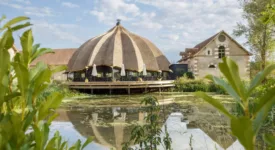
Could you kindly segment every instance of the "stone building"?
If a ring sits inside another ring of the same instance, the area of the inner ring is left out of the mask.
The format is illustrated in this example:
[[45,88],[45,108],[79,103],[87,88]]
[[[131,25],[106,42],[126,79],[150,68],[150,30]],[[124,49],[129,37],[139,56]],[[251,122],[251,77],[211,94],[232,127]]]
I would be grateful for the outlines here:
[[186,48],[185,51],[179,54],[183,57],[177,63],[184,64],[188,64],[188,70],[194,73],[195,77],[202,78],[209,74],[217,76],[221,76],[221,73],[218,68],[218,64],[221,62],[223,57],[228,57],[235,61],[238,64],[240,76],[245,78],[249,76],[249,58],[252,54],[248,51],[230,36],[224,31],[221,31],[213,36],[198,44],[193,48]]

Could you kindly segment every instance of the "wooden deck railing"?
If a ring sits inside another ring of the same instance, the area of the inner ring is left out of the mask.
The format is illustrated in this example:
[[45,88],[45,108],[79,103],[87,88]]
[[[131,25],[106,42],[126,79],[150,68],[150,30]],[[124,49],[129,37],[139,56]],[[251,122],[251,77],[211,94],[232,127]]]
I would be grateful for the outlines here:
[[175,87],[174,80],[166,80],[164,81],[127,81],[105,82],[71,82],[67,83],[68,86],[73,89],[124,89],[141,88],[156,88],[171,87]]

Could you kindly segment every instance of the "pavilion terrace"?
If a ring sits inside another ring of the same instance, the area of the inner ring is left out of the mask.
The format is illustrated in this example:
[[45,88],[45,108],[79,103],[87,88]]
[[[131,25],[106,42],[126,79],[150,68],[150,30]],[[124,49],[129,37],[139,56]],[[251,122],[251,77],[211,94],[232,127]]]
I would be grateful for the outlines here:
[[119,20],[115,27],[114,27],[104,34],[92,38],[80,46],[73,54],[68,63],[68,77],[70,77],[72,82],[69,83],[69,87],[77,89],[116,89],[123,88],[121,89],[142,88],[153,88],[170,87],[174,86],[173,81],[168,81],[170,69],[169,68],[170,63],[160,50],[151,42],[144,38],[130,32],[120,25]]

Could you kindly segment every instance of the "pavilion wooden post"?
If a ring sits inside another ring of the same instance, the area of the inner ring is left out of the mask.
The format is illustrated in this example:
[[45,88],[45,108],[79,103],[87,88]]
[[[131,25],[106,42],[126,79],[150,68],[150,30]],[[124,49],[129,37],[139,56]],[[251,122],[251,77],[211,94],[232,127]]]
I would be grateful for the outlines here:
[[112,83],[114,80],[114,70],[112,65],[111,69],[112,67]]

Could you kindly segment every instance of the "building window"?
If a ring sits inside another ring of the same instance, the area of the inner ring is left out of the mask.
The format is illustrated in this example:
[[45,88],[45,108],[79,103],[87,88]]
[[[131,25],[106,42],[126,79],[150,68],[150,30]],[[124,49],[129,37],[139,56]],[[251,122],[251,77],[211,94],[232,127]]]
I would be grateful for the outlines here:
[[212,50],[209,48],[205,50],[205,55],[209,56],[212,55]]
[[224,46],[220,46],[219,49],[219,54],[218,52],[219,58],[221,58],[225,57],[225,47]]
[[215,65],[209,65],[209,68],[216,68]]

